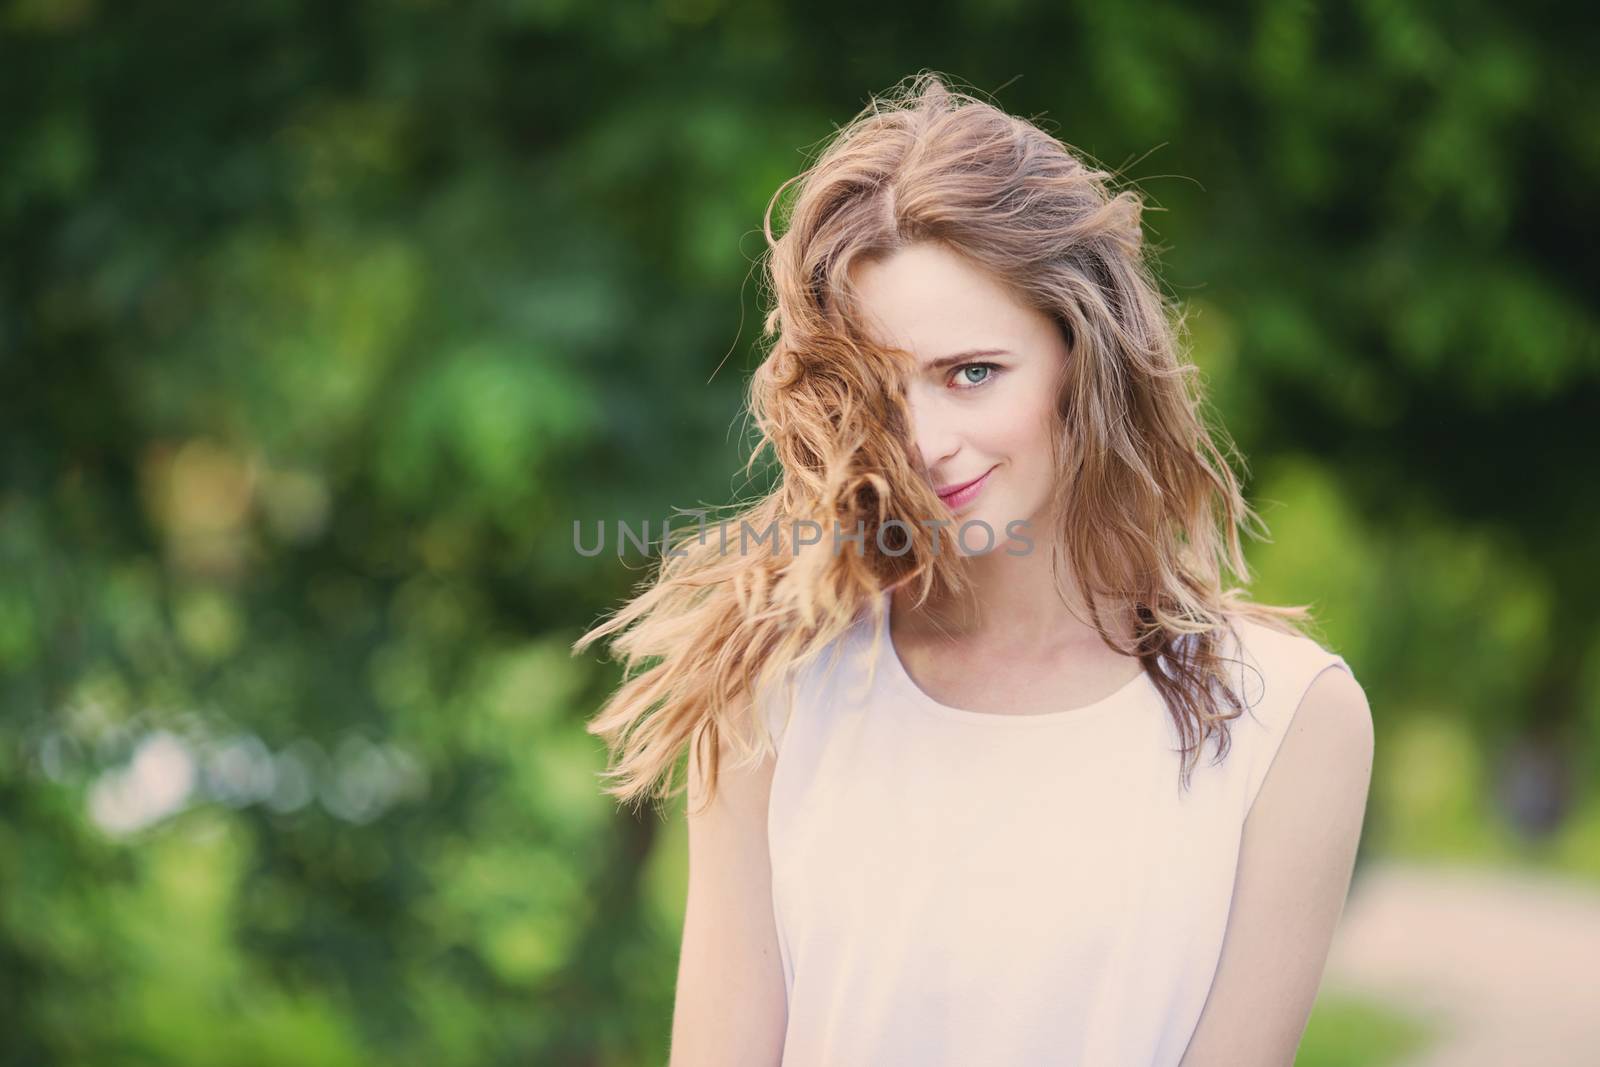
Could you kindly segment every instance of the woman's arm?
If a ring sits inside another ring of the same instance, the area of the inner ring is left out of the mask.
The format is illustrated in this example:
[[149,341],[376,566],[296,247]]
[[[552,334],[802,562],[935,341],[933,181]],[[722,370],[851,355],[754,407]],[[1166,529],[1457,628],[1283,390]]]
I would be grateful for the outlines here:
[[[735,769],[732,749],[725,738],[721,747],[716,793],[709,808],[688,818],[689,856],[688,892],[676,992],[669,1067],[760,1067],[780,1064],[787,1018],[786,993],[772,904],[767,831],[768,802],[775,760],[768,755],[756,769]],[[688,804],[693,812],[704,798],[702,773],[690,751]]]
[[1285,1067],[1292,1064],[1312,1008],[1349,887],[1366,806],[1374,744],[1371,714],[1363,689],[1346,669],[1325,668],[1309,687],[1259,791],[1244,828],[1236,882],[1217,974],[1180,1067]]

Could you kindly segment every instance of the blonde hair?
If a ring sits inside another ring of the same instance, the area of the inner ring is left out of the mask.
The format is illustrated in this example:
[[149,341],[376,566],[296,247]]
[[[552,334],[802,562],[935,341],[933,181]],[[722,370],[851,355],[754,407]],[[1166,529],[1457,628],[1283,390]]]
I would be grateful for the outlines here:
[[[608,793],[632,804],[676,795],[674,769],[687,746],[694,746],[712,798],[723,738],[743,760],[775,751],[760,705],[831,644],[866,609],[881,622],[884,590],[915,586],[919,602],[969,589],[959,552],[937,552],[932,532],[909,516],[943,514],[942,504],[913,464],[904,382],[909,356],[869,341],[850,278],[850,268],[920,241],[937,242],[988,271],[1060,325],[1070,353],[1059,392],[1053,575],[1069,566],[1096,628],[1111,647],[1140,659],[1166,704],[1184,747],[1180,778],[1185,789],[1204,742],[1215,737],[1218,760],[1228,751],[1228,723],[1243,711],[1225,668],[1222,634],[1243,617],[1292,633],[1308,608],[1255,605],[1226,580],[1250,581],[1238,531],[1259,522],[1202,417],[1196,368],[1180,355],[1181,311],[1168,307],[1143,256],[1140,195],[1110,189],[1111,174],[1087,166],[1052,135],[924,72],[872,100],[802,173],[779,186],[764,215],[771,303],[763,334],[773,345],[749,383],[748,404],[760,436],[746,469],[770,446],[781,467],[778,487],[724,521],[777,532],[771,553],[724,552],[721,536],[684,535],[641,593],[574,644],[575,654],[609,633],[624,662],[624,681],[586,728],[609,745]],[[825,530],[866,531],[860,549],[800,543],[794,521],[809,520]],[[772,214],[791,185],[796,187],[782,237],[773,236]]]

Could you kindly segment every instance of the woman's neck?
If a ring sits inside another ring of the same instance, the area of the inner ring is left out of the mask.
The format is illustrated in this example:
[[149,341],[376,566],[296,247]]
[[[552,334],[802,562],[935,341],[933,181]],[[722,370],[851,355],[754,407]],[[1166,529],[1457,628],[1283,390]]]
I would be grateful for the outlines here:
[[[965,560],[970,578],[968,591],[929,601],[914,611],[910,593],[896,593],[895,614],[913,636],[937,635],[977,646],[1056,648],[1103,642],[1069,568],[1062,568],[1059,589],[1051,568],[1049,545],[1037,545],[1028,555],[1010,555],[1000,550]],[[1101,604],[1102,621],[1111,626],[1106,605]]]

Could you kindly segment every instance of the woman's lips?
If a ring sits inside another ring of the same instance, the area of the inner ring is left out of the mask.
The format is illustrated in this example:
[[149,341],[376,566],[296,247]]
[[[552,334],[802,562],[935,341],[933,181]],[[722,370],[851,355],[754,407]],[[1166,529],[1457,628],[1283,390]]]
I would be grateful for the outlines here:
[[938,493],[941,499],[952,509],[958,509],[973,501],[981,491],[994,468],[990,468],[984,474],[969,482]]

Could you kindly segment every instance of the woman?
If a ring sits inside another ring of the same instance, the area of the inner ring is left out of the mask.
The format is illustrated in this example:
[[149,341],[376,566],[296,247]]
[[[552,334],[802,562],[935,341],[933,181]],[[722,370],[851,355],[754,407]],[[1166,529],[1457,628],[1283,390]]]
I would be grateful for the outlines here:
[[1293,1060],[1350,881],[1369,781],[1373,731],[1365,696],[1344,661],[1295,628],[1308,612],[1249,603],[1238,529],[1253,516],[1201,417],[1193,369],[1178,353],[1178,328],[1141,257],[1140,204],[1039,129],[924,74],[856,117],[802,176],[781,239],[768,226],[775,345],[751,382],[751,411],[781,465],[777,489],[716,531],[692,530],[664,560],[659,580],[576,646],[614,632],[630,676],[589,727],[611,745],[616,797],[668,799],[677,756],[688,750],[690,874],[672,1037],[672,1066],[753,1065],[1289,1064]]

